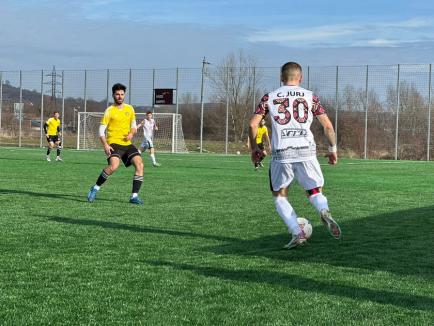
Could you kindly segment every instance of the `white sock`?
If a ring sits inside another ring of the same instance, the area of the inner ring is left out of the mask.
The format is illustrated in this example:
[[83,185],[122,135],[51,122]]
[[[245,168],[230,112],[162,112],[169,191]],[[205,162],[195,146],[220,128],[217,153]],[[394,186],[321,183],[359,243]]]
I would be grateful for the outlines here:
[[98,192],[100,190],[100,186],[96,185],[94,185],[94,190],[95,188]]
[[297,215],[295,212],[293,208],[286,198],[284,197],[276,196],[278,197],[274,197],[275,205],[277,211],[280,216],[284,222],[287,226],[292,235],[298,235],[301,231],[300,227],[297,221]]
[[132,193],[131,199],[132,198],[134,198],[138,196],[138,193]]
[[150,157],[153,164],[156,164],[155,154],[150,154]]
[[321,193],[317,193],[309,197],[309,199],[311,203],[316,209],[319,213],[324,209],[329,210],[327,198]]

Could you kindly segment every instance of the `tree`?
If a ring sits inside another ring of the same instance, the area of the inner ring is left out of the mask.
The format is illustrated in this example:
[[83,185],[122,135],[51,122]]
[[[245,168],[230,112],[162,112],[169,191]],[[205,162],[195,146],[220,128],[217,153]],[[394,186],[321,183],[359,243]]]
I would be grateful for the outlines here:
[[229,105],[229,118],[230,128],[232,132],[233,140],[237,142],[247,137],[248,121],[255,101],[254,96],[261,77],[255,69],[256,61],[253,57],[245,55],[241,49],[236,53],[229,54],[217,67],[214,72],[210,72],[208,77],[215,94],[213,100],[225,107],[227,100]]

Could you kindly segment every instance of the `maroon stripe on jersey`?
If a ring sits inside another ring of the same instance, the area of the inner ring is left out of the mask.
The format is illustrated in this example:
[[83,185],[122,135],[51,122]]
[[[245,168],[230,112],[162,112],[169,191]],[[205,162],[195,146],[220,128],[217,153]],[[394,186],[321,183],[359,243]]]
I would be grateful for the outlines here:
[[264,117],[268,114],[269,110],[268,105],[268,101],[269,97],[268,94],[265,94],[262,98],[257,107],[254,113],[255,114],[263,115]]
[[322,105],[319,99],[316,95],[313,95],[312,100],[312,110],[313,114],[315,117],[326,113],[325,109]]

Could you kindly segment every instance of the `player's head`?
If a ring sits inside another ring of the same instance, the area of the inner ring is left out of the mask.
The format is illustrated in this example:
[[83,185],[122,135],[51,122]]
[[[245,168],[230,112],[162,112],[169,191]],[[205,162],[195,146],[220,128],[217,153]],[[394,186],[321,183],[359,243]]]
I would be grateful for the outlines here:
[[260,121],[260,125],[263,126],[265,125],[265,119],[263,119]]
[[150,118],[151,120],[153,115],[152,111],[147,111],[146,114],[146,119],[150,120]]
[[296,84],[300,84],[302,80],[302,69],[301,65],[295,62],[287,62],[282,66],[281,71],[281,80],[283,84],[292,84],[292,85]]
[[55,111],[54,113],[53,111],[53,116],[55,119],[59,119],[60,115],[61,114],[57,111]]
[[114,101],[117,105],[119,105],[123,103],[125,96],[126,88],[123,84],[117,83],[112,86],[112,94]]

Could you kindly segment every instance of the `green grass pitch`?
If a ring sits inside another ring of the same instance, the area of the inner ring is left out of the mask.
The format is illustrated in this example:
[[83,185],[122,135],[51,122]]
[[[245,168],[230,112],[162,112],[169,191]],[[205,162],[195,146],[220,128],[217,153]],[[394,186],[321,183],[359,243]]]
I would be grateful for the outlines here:
[[340,160],[337,166],[329,166],[321,159],[326,184],[324,189],[334,217],[339,221],[343,231],[343,239],[338,241],[329,236],[298,184],[291,187],[289,197],[298,214],[310,219],[314,227],[313,235],[306,246],[290,251],[280,249],[290,240],[283,223],[277,215],[269,192],[267,168],[255,173],[247,156],[175,155],[156,153],[162,168],[151,168],[148,156],[144,157],[145,179],[141,192],[145,205],[140,207],[128,204],[133,170],[122,168],[105,183],[93,204],[87,203],[86,194],[106,162],[102,151],[90,152],[64,151],[64,163],[46,162],[44,149],[0,148],[0,324],[120,324],[173,325],[184,324],[283,325],[298,324],[321,325],[433,325],[434,316],[434,162]]

